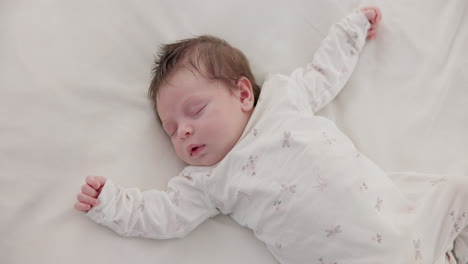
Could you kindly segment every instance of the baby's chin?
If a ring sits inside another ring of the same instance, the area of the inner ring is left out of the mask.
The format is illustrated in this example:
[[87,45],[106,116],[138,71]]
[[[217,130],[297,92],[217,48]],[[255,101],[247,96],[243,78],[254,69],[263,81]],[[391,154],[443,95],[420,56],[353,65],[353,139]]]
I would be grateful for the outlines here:
[[206,156],[199,159],[183,159],[186,164],[193,166],[211,166],[215,165],[221,161],[224,157],[212,157]]

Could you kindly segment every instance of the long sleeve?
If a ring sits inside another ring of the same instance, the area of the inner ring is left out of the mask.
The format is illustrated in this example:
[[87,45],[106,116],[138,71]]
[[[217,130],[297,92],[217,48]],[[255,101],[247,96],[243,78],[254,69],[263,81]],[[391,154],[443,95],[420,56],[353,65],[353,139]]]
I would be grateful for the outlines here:
[[299,68],[293,71],[290,77],[302,91],[307,99],[313,112],[317,112],[332,100],[340,91],[348,81],[357,63],[359,54],[365,44],[367,32],[370,27],[370,24],[365,16],[361,11],[357,10],[343,19],[339,22],[331,27],[328,34],[314,55],[312,61],[304,67]]
[[177,237],[183,237],[208,218],[215,216],[218,212],[215,207],[191,177],[178,176],[169,181],[167,191],[151,190],[142,192],[136,188],[124,189],[108,179],[99,197],[100,204],[89,211],[87,214],[93,220],[112,229],[117,233],[124,236],[138,236],[159,239],[165,239]]

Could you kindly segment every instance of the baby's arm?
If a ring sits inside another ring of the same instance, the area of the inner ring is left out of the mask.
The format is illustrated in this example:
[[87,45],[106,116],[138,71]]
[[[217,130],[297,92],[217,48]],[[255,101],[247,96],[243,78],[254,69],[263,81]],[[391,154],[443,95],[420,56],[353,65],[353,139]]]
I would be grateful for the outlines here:
[[311,106],[313,112],[317,112],[332,100],[342,89],[349,79],[357,63],[359,55],[366,41],[366,38],[375,38],[377,32],[377,28],[381,18],[381,13],[379,9],[374,7],[366,7],[349,15],[333,26],[314,55],[311,63],[304,67],[296,69],[290,76],[295,82],[305,93]]
[[[84,187],[82,188],[82,193],[78,198],[79,202],[75,203],[75,208],[81,211],[87,212],[87,215],[96,222],[109,227],[117,233],[124,236],[137,236],[161,239],[165,239],[177,237],[183,237],[208,218],[212,217],[219,213],[200,189],[196,187],[193,180],[189,178],[181,176],[176,176],[169,182],[167,191],[151,190],[143,192],[135,188],[125,189],[119,186],[108,179],[104,181],[102,189],[98,195],[99,203],[90,194],[88,198],[83,199],[84,194],[83,189],[88,193],[94,194]],[[91,209],[86,210],[87,204]]]

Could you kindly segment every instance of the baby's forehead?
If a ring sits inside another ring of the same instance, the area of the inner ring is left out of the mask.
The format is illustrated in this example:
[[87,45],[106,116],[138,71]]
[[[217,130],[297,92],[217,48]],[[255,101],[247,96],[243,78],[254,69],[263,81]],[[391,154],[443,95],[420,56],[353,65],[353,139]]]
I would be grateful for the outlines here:
[[210,80],[204,74],[199,72],[198,70],[191,67],[186,67],[180,66],[173,70],[168,76],[162,83],[160,89],[165,87],[184,86],[192,86],[195,84],[202,82],[209,82]]

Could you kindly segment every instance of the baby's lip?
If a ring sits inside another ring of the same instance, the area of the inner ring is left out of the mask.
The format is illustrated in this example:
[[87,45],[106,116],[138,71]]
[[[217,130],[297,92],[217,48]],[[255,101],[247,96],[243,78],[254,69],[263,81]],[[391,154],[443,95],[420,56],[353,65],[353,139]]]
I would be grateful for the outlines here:
[[188,154],[192,157],[194,157],[198,155],[205,147],[205,145],[201,144],[189,144],[186,149]]

